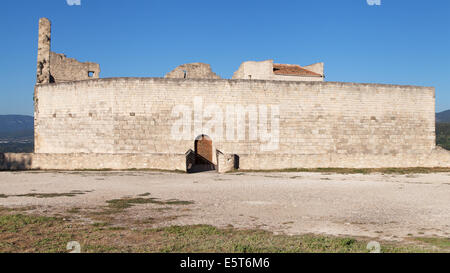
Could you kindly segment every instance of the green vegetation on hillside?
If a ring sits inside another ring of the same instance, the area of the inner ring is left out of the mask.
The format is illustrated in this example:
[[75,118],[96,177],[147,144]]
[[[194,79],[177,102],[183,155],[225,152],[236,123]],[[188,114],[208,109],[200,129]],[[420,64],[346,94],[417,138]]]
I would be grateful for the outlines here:
[[436,122],[439,123],[450,123],[450,110],[446,110],[448,111],[444,111],[436,114]]
[[33,153],[34,149],[34,147],[33,143],[3,143],[1,144],[0,145],[0,153]]
[[448,150],[450,150],[450,123],[437,123],[436,126],[436,137],[437,145],[438,145]]

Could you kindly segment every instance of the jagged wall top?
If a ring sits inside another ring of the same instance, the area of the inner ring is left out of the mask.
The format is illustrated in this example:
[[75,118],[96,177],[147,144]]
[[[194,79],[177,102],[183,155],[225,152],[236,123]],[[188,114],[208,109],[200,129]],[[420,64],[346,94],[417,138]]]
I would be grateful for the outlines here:
[[67,58],[65,54],[59,54],[51,51],[51,23],[49,19],[45,18],[41,18],[39,22],[38,56],[37,61],[37,79],[36,84],[40,84],[75,81],[93,79],[99,78],[100,72],[100,68],[99,64],[88,62],[83,63],[71,58]]

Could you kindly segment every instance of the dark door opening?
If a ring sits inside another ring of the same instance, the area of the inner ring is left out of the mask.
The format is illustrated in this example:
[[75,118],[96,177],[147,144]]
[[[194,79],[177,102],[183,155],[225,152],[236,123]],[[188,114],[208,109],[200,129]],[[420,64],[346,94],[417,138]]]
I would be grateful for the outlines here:
[[186,154],[186,167],[188,173],[195,173],[200,172],[211,171],[217,169],[213,162],[213,155],[214,157],[213,149],[213,145],[212,141],[210,137],[206,135],[201,135],[196,138],[194,143],[195,151],[189,150]]

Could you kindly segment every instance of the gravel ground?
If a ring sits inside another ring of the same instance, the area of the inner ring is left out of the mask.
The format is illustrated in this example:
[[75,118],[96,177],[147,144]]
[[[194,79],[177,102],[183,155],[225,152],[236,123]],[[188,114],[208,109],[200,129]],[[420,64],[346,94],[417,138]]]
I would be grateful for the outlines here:
[[[293,234],[303,234],[307,233],[378,238],[384,240],[401,240],[412,236],[421,237],[450,236],[450,173],[396,175],[374,174],[366,175],[358,174],[296,173],[236,173],[221,175],[213,172],[197,174],[185,174],[135,171],[137,172],[0,172],[0,206],[11,207],[35,206],[39,210],[48,214],[64,212],[72,208],[93,209],[105,206],[107,200],[134,197],[148,193],[153,197],[162,200],[176,199],[195,202],[181,209],[174,209],[179,216],[167,221],[162,225],[175,225],[208,224],[220,227],[233,226],[239,228],[260,228],[278,233]],[[142,204],[130,208],[125,211],[135,219],[144,219],[151,216],[153,204]],[[41,198],[34,196],[16,196],[43,193],[50,194],[61,193],[82,192],[82,195]]]

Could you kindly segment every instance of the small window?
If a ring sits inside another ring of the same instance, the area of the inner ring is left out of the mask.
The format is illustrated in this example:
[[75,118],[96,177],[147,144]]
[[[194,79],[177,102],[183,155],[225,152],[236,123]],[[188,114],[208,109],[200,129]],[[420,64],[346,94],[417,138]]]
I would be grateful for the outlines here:
[[95,72],[93,71],[89,71],[88,73],[88,77],[92,78],[93,76],[94,78]]

